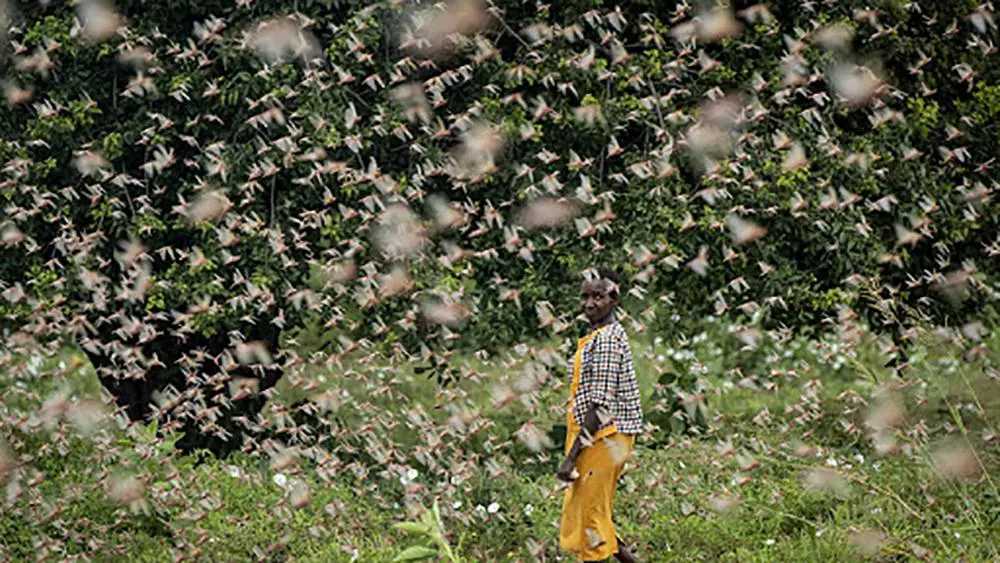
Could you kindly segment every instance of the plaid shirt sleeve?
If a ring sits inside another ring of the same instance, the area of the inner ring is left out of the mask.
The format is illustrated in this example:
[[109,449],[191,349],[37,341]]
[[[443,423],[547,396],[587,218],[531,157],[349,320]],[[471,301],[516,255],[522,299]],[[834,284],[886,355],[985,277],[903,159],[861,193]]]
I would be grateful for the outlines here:
[[601,429],[615,423],[619,432],[630,434],[636,434],[641,432],[642,425],[638,386],[634,370],[631,351],[626,335],[620,324],[616,324],[602,331],[584,351],[581,379],[574,407],[574,417],[581,428],[587,412],[592,404],[598,405],[602,420]]
[[627,434],[638,434],[642,432],[643,425],[641,405],[641,396],[637,378],[635,373],[631,349],[627,337],[622,329],[621,348],[622,362],[618,380],[617,396],[618,400],[613,411],[618,431]]
[[595,338],[592,344],[584,353],[584,362],[579,389],[578,391],[587,405],[595,404],[606,409],[610,406],[610,396],[614,393],[621,361],[619,346],[615,339],[609,337],[602,333]]

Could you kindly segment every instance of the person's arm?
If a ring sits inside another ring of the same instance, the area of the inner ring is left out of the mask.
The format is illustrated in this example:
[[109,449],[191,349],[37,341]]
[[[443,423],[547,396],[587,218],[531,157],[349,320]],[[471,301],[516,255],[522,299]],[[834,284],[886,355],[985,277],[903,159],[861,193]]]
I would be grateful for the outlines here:
[[576,438],[566,458],[557,470],[556,475],[561,480],[572,481],[576,460],[582,450],[590,445],[592,438],[604,424],[609,401],[614,390],[621,365],[621,352],[616,339],[599,337],[592,349],[587,376],[580,384],[580,392],[586,400],[588,409],[581,424],[581,432]]
[[557,478],[564,481],[573,481],[578,475],[574,474],[576,460],[580,453],[583,449],[585,440],[589,441],[592,436],[595,436],[600,426],[600,418],[597,413],[598,408],[597,405],[592,403],[584,419],[582,431],[577,436],[571,447],[570,451],[558,469],[556,473]]

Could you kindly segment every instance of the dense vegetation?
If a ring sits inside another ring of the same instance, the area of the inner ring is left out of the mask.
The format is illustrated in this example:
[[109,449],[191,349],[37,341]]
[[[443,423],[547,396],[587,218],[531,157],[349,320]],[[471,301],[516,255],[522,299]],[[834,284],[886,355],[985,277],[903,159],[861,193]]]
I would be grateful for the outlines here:
[[[157,441],[153,427],[88,417],[86,410],[101,389],[93,371],[77,352],[49,360],[25,358],[0,369],[5,443],[0,442],[0,480],[7,479],[8,498],[0,516],[0,558],[29,558],[158,561],[180,557],[211,560],[305,561],[389,561],[408,547],[433,545],[426,536],[393,528],[402,521],[421,522],[424,509],[438,502],[446,542],[462,561],[559,561],[555,530],[562,498],[552,475],[558,443],[547,444],[530,430],[547,431],[561,420],[565,387],[552,382],[506,404],[504,389],[520,388],[534,358],[546,355],[540,346],[521,355],[514,350],[485,363],[473,356],[455,359],[478,374],[439,394],[420,375],[379,364],[358,364],[312,373],[319,410],[302,426],[291,420],[307,414],[289,408],[303,392],[283,379],[265,414],[270,442],[260,451],[204,460],[172,450],[176,434]],[[962,360],[964,336],[919,332],[906,381],[893,377],[875,338],[857,327],[819,340],[777,341],[765,336],[752,351],[722,323],[714,321],[682,343],[639,338],[633,344],[647,416],[656,416],[657,372],[697,373],[707,405],[708,427],[697,436],[643,437],[619,488],[615,514],[620,531],[644,561],[713,561],[996,560],[1000,520],[996,487],[1000,342],[992,336],[975,355]],[[25,465],[9,471],[11,451]],[[19,430],[9,424],[22,415],[27,420]]]
[[[419,357],[443,379],[456,376],[441,351],[488,349],[566,329],[575,313],[573,287],[583,269],[604,263],[618,266],[628,277],[636,327],[673,332],[709,312],[808,331],[848,306],[903,345],[907,328],[920,320],[957,325],[992,314],[998,226],[994,191],[1000,98],[993,12],[975,2],[776,2],[700,12],[685,4],[589,2],[417,5],[302,0],[291,14],[286,2],[119,2],[116,6],[85,0],[74,8],[61,3],[11,2],[5,19],[13,23],[3,61],[9,110],[0,116],[4,245],[0,246],[0,321],[14,340],[72,334],[135,420],[152,414],[154,393],[221,413],[203,434],[225,438],[242,430],[227,422],[232,414],[254,415],[263,403],[256,395],[230,406],[215,392],[236,378],[253,393],[270,388],[297,359],[284,340],[304,326],[322,330],[326,350],[338,353],[374,345],[401,358]],[[190,429],[193,414],[182,406],[172,413]]]
[[[994,6],[972,0],[776,0],[768,2],[449,1],[79,0],[73,2],[0,0],[0,69],[6,105],[0,118],[0,481],[7,489],[0,557],[61,556],[85,545],[110,556],[132,543],[148,558],[331,558],[331,538],[374,559],[400,551],[402,534],[383,545],[365,545],[365,535],[439,502],[447,534],[435,536],[436,518],[409,527],[426,535],[422,549],[475,559],[555,554],[548,527],[554,506],[501,525],[467,509],[504,493],[541,508],[559,439],[565,362],[578,326],[576,285],[589,268],[612,265],[624,275],[625,328],[641,342],[648,426],[640,451],[642,482],[653,489],[667,472],[693,471],[695,481],[647,498],[640,486],[625,486],[640,547],[648,556],[669,553],[667,544],[701,545],[694,557],[800,559],[813,548],[833,559],[858,532],[883,556],[997,557],[985,539],[997,528],[993,418],[1000,222],[996,198],[1000,103]],[[793,437],[841,458],[886,459],[842,477],[875,495],[835,507],[804,488],[847,494],[839,477],[814,472],[798,485]],[[697,544],[716,524],[701,508],[730,506],[740,497],[752,524],[726,524],[719,543]],[[852,418],[868,402],[915,413],[912,427]],[[704,460],[718,444],[733,442],[740,472]],[[774,551],[740,551],[743,542],[792,540]],[[926,361],[930,345],[961,387]],[[773,461],[758,483],[748,456]],[[359,490],[373,499],[372,512],[353,513]],[[233,460],[182,456],[204,447]],[[97,385],[109,391],[123,416],[112,415]],[[261,494],[268,471],[287,480]]]

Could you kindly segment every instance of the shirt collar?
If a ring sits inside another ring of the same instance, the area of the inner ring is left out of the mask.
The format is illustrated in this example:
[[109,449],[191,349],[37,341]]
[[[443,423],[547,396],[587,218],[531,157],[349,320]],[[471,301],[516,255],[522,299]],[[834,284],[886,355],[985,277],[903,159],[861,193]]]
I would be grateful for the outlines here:
[[610,327],[619,322],[615,311],[612,311],[607,322],[599,327],[593,328],[588,324],[582,327],[581,327],[579,335],[581,338],[599,330],[603,328]]

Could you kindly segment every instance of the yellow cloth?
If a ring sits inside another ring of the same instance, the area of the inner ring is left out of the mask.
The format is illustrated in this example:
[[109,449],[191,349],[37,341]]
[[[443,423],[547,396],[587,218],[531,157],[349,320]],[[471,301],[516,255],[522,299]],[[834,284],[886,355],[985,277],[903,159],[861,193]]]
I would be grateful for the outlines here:
[[[560,548],[575,554],[583,560],[604,560],[618,551],[617,540],[612,518],[612,507],[617,481],[626,459],[634,446],[634,436],[618,433],[616,427],[612,425],[599,431],[595,437],[593,445],[582,450],[576,461],[576,466],[579,476],[565,491],[560,528]],[[572,412],[575,395],[579,385],[583,348],[601,329],[579,339],[574,361],[570,396],[567,406],[567,432],[565,450],[567,455],[581,429],[576,423]]]

